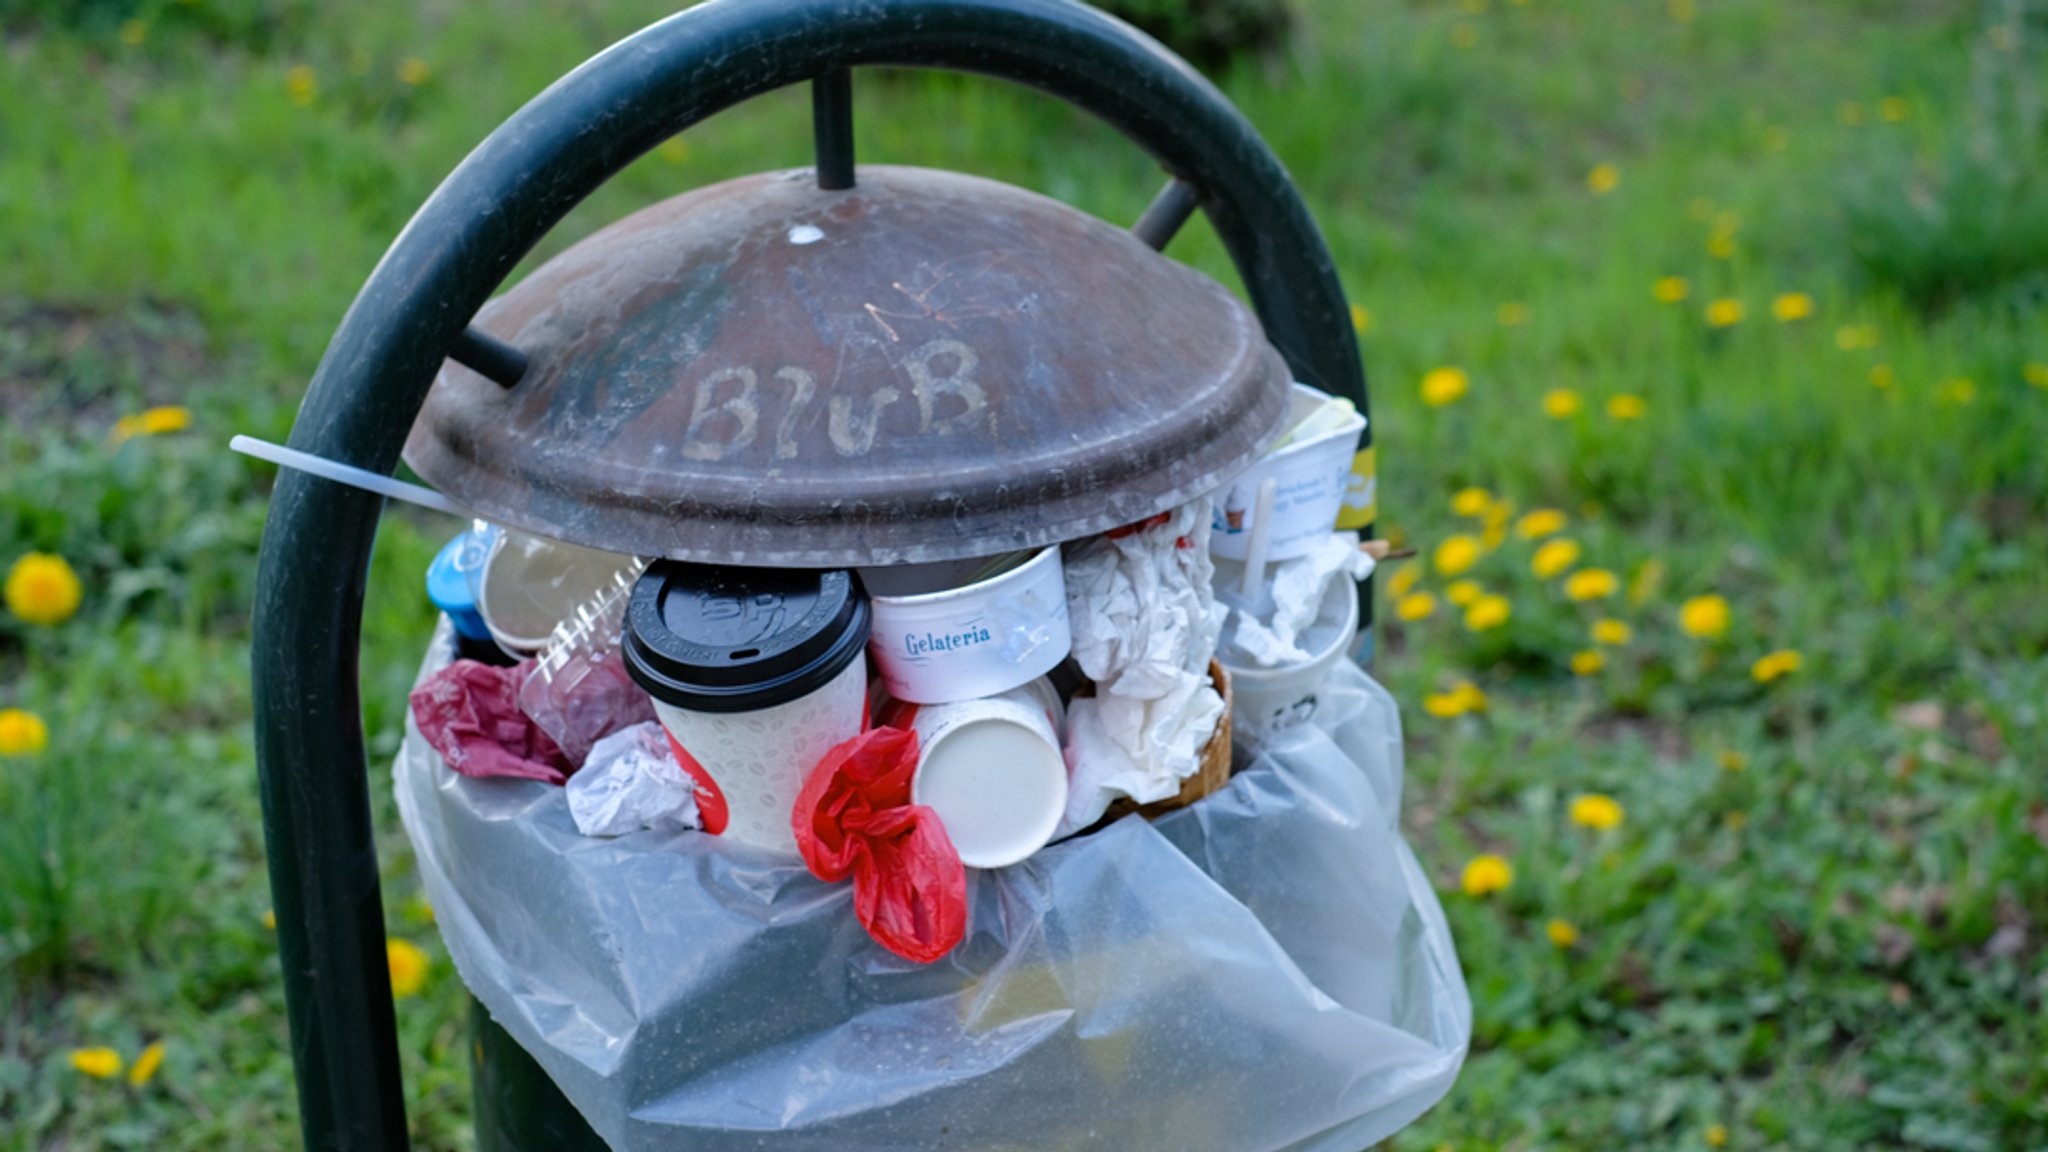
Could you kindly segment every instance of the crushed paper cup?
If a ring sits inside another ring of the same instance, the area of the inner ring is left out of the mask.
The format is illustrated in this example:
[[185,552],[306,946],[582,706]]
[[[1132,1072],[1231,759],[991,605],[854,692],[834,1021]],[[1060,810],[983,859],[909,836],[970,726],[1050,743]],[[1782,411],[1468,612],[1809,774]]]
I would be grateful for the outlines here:
[[[965,586],[901,595],[872,594],[873,629],[870,648],[890,697],[919,704],[949,703],[998,695],[1046,674],[1068,656],[1072,639],[1060,548],[1046,547],[1026,563]],[[871,591],[886,584],[881,571],[862,574]]]
[[1342,659],[1357,632],[1360,615],[1356,583],[1342,575],[1330,581],[1317,614],[1295,642],[1310,654],[1307,660],[1276,667],[1259,667],[1232,660],[1236,653],[1227,633],[1217,655],[1230,677],[1233,690],[1233,723],[1254,742],[1314,719],[1319,705],[1319,692],[1331,667]]
[[[1246,559],[1255,514],[1253,504],[1261,482],[1270,476],[1278,483],[1267,561],[1276,562],[1302,555],[1334,530],[1349,482],[1353,457],[1367,421],[1356,412],[1334,429],[1291,442],[1257,460],[1217,494],[1212,517],[1211,551],[1214,555],[1237,560]],[[1327,394],[1298,383],[1293,386],[1289,425],[1297,424],[1334,400]]]

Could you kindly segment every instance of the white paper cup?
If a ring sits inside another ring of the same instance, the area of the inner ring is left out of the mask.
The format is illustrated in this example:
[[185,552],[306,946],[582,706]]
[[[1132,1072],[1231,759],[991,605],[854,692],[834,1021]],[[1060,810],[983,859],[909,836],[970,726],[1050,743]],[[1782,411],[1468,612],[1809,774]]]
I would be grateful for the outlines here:
[[[1350,479],[1352,462],[1366,420],[1357,415],[1340,428],[1261,457],[1216,494],[1212,515],[1211,553],[1219,557],[1246,560],[1254,516],[1253,506],[1261,481],[1271,476],[1277,483],[1268,560],[1272,563],[1306,554],[1318,540],[1334,530]],[[1291,415],[1294,421],[1331,399],[1327,394],[1297,383],[1293,387]]]
[[912,784],[912,801],[934,809],[965,866],[994,869],[1024,861],[1050,840],[1067,805],[1068,779],[1058,732],[1060,703],[1049,684],[1042,677],[996,697],[930,706],[891,701],[879,714],[885,723],[916,732],[921,756]]
[[1224,649],[1217,654],[1232,679],[1233,723],[1247,737],[1258,739],[1311,720],[1316,713],[1319,688],[1332,667],[1346,655],[1359,625],[1358,585],[1341,575],[1333,579],[1315,618],[1297,640],[1297,646],[1312,654],[1306,662],[1266,669],[1234,663]]
[[720,807],[725,815],[722,836],[793,855],[798,852],[793,827],[793,805],[811,771],[830,749],[860,733],[866,702],[866,662],[857,658],[823,687],[797,699],[752,712],[693,712],[655,698],[655,712],[672,740],[678,760],[697,785],[699,808],[710,831]]
[[1060,549],[1047,547],[1027,563],[981,582],[945,590],[906,595],[872,595],[873,629],[870,648],[890,696],[923,705],[993,697],[1046,674],[1068,655],[1072,642]]

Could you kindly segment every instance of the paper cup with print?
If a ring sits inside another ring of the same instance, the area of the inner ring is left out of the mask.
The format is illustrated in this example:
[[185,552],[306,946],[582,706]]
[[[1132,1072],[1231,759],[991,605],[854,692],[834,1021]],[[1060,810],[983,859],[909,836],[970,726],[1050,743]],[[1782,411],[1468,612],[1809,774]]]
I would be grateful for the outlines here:
[[877,713],[878,722],[917,733],[920,759],[912,783],[912,802],[934,809],[965,866],[980,868],[1000,868],[1026,860],[1051,839],[1066,808],[1069,779],[1060,741],[1061,704],[1048,681],[1041,677],[995,697],[952,703],[923,705],[900,701],[888,701]]
[[650,566],[635,586],[626,616],[623,651],[628,671],[650,695],[679,762],[693,780],[705,831],[796,856],[792,809],[805,778],[831,748],[861,733],[867,700],[865,647],[871,617],[865,596],[851,572],[748,569],[664,561]]
[[[1349,485],[1353,458],[1366,423],[1363,416],[1354,413],[1335,428],[1288,444],[1258,459],[1220,492],[1214,502],[1210,546],[1212,554],[1230,559],[1246,559],[1255,516],[1253,505],[1261,482],[1271,476],[1277,483],[1268,561],[1275,562],[1306,554],[1317,541],[1334,530]],[[1330,401],[1329,395],[1297,383],[1293,388],[1290,427]]]
[[1045,548],[1023,563],[976,582],[936,591],[873,596],[873,655],[890,697],[918,704],[947,703],[995,696],[1046,674],[1068,655],[1072,642],[1060,549]]
[[1297,640],[1297,646],[1311,654],[1306,661],[1278,667],[1258,667],[1237,662],[1227,642],[1217,654],[1229,675],[1233,694],[1232,721],[1239,731],[1256,740],[1313,719],[1318,705],[1318,691],[1333,666],[1345,656],[1359,625],[1358,585],[1341,575],[1332,580],[1315,617]]

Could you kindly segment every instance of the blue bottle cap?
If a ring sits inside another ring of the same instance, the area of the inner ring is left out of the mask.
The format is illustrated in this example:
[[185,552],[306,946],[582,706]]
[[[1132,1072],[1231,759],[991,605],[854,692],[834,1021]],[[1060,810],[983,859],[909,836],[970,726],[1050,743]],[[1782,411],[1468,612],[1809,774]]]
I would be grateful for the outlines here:
[[464,638],[472,640],[490,640],[490,632],[476,605],[468,573],[457,563],[466,546],[472,544],[472,533],[465,531],[452,539],[439,552],[427,570],[426,589],[428,597],[434,605],[448,615],[456,632]]

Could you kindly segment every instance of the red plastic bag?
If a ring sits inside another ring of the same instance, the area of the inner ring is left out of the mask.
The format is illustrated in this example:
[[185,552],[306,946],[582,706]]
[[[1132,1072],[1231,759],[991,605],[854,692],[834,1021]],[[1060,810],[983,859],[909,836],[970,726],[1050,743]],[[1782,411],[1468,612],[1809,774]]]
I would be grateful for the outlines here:
[[562,786],[576,767],[548,734],[537,726],[518,706],[520,689],[536,665],[530,660],[506,669],[467,660],[458,660],[421,682],[408,697],[415,721],[423,737],[457,773],[479,778],[504,777],[531,779]]
[[934,810],[910,803],[910,782],[919,758],[916,734],[898,729],[877,727],[833,748],[810,774],[792,812],[799,849],[812,874],[831,883],[853,876],[857,918],[873,939],[893,953],[918,963],[929,963],[949,953],[964,936],[967,918],[965,869]]

